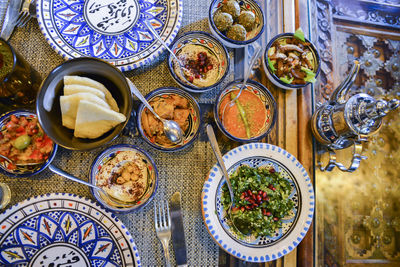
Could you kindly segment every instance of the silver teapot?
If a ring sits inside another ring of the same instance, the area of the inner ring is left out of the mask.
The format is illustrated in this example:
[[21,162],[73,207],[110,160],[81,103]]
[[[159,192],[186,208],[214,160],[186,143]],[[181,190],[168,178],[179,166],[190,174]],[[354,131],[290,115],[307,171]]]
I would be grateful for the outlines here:
[[[336,88],[329,101],[319,107],[312,117],[311,126],[313,134],[318,142],[321,144],[324,151],[329,153],[329,160],[325,167],[318,161],[321,171],[330,171],[336,166],[342,171],[353,172],[358,168],[361,160],[367,158],[361,155],[362,151],[362,142],[368,141],[368,136],[375,134],[380,128],[382,124],[382,118],[387,115],[390,111],[396,109],[400,104],[399,99],[393,99],[389,101],[379,100],[365,93],[359,93],[351,97],[346,100],[346,96],[354,81],[360,68],[358,61],[355,62],[347,78]],[[336,154],[334,150],[341,150],[349,147],[353,145],[353,153],[351,162],[349,167],[346,167],[342,164],[336,161]]]

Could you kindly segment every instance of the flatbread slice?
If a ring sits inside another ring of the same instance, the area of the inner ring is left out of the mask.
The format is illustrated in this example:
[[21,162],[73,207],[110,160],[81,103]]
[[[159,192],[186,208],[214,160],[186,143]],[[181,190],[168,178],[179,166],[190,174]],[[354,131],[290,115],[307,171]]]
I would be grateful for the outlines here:
[[118,112],[119,110],[118,106],[115,100],[112,96],[108,89],[102,84],[92,79],[86,77],[76,76],[64,76],[64,85],[69,85],[74,84],[88,86],[94,88],[95,88],[101,91],[105,94],[105,98],[107,102],[110,106],[112,110]]
[[99,137],[113,128],[117,125],[125,121],[126,117],[122,114],[95,104],[91,102],[85,100],[81,100],[78,105],[78,109],[76,118],[74,135],[75,137],[86,138],[95,138]]
[[81,85],[73,84],[69,84],[71,85],[65,85],[64,88],[64,95],[70,95],[78,93],[89,93],[95,95],[100,98],[106,101],[104,92],[103,92],[100,90],[92,87]]
[[60,96],[60,103],[62,118],[62,122],[63,126],[71,129],[75,129],[75,123],[78,107],[81,100],[85,100],[91,102],[96,105],[102,106],[106,109],[110,109],[110,106],[102,99],[90,93],[77,93],[70,95],[64,96]]

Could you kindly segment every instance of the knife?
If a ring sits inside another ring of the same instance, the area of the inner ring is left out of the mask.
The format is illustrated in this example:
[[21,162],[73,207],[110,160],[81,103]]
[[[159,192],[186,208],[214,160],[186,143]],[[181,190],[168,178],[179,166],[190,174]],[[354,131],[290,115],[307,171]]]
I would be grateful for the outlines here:
[[19,11],[21,6],[22,0],[10,0],[7,9],[4,21],[3,22],[2,29],[0,35],[0,37],[6,41],[9,39],[16,25],[16,21],[17,21],[19,15]]
[[184,234],[183,222],[181,208],[181,195],[179,191],[173,194],[170,200],[170,206],[172,226],[172,242],[175,254],[176,262],[179,267],[187,266],[187,256],[185,239]]

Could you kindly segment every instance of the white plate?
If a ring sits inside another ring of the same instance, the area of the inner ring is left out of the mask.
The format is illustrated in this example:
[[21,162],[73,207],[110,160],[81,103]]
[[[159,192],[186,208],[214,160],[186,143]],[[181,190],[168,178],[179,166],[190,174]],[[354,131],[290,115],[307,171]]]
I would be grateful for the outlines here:
[[114,0],[38,0],[36,5],[38,22],[41,30],[51,47],[66,59],[81,57],[93,57],[103,59],[116,66],[123,71],[128,71],[139,67],[156,59],[165,49],[152,35],[143,23],[144,19],[148,19],[155,29],[168,46],[176,36],[181,25],[183,10],[183,0],[128,0],[124,1]]
[[295,205],[291,213],[286,217],[282,219],[283,224],[281,229],[277,230],[274,236],[266,237],[260,237],[256,239],[247,238],[246,240],[239,239],[226,222],[223,206],[220,200],[222,187],[225,183],[218,165],[214,165],[209,174],[203,187],[201,203],[202,207],[203,219],[208,231],[216,243],[223,249],[230,254],[245,261],[254,262],[265,262],[277,259],[291,252],[301,241],[306,234],[312,221],[314,212],[314,191],[309,177],[306,171],[298,160],[292,155],[283,149],[273,145],[262,143],[252,143],[243,145],[232,150],[225,154],[223,158],[229,174],[233,173],[240,165],[244,164],[253,167],[274,167],[276,171],[280,172],[283,177],[289,181],[292,187],[290,198],[294,201]]
[[73,267],[96,266],[141,266],[138,251],[128,230],[115,215],[105,210],[98,204],[88,199],[70,194],[53,193],[31,198],[17,204],[0,215],[0,265],[37,266],[68,266]]

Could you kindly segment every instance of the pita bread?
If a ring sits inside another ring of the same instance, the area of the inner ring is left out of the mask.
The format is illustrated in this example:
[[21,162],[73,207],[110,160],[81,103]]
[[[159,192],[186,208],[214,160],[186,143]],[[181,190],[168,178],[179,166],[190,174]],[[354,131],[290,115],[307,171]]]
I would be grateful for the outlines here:
[[95,138],[99,137],[113,128],[117,125],[125,121],[126,117],[122,114],[98,105],[86,100],[80,100],[76,117],[75,126],[74,136],[82,138]]
[[70,95],[64,96],[60,96],[60,103],[62,118],[62,122],[63,126],[71,129],[75,129],[75,122],[78,106],[81,100],[86,100],[95,104],[103,107],[110,110],[110,106],[103,100],[95,95],[88,93],[77,93]]
[[108,89],[102,84],[92,79],[86,77],[76,76],[64,76],[64,85],[71,85],[71,84],[87,86],[97,89],[101,91],[105,94],[105,98],[107,102],[110,106],[113,111],[119,112],[119,109],[117,104],[115,100],[112,96]]
[[72,85],[65,85],[64,88],[64,95],[70,95],[78,93],[89,93],[95,95],[100,98],[104,100],[105,100],[105,94],[101,91],[97,89],[92,87],[74,84],[70,84]]

